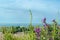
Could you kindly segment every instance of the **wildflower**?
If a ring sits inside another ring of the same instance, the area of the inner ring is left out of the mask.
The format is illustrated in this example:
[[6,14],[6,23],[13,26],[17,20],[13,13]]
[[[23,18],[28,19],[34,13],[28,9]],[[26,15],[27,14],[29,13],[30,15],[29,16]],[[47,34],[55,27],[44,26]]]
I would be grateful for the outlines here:
[[46,23],[46,18],[44,18],[43,21],[43,23]]
[[48,26],[47,23],[43,23],[44,28],[45,27]]
[[35,28],[35,31],[37,39],[40,39],[40,35],[41,29],[39,28]]
[[45,17],[43,20],[43,24],[45,28],[47,26],[46,19]]
[[41,31],[40,28],[36,28],[35,31],[35,32],[39,33]]
[[43,21],[43,25],[44,27],[48,27],[49,29],[49,26],[46,22],[46,18],[44,18]]

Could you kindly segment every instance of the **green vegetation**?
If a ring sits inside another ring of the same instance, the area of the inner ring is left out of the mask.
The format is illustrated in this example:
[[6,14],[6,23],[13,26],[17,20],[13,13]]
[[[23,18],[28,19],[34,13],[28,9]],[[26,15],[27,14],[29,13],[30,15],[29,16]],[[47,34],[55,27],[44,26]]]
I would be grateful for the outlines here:
[[[38,25],[38,26],[34,26],[32,25],[32,13],[30,9],[30,18],[31,20],[30,20],[30,25],[28,25],[27,27],[20,27],[20,26],[10,26],[10,27],[5,27],[5,26],[4,27],[0,27],[0,32],[2,32],[4,37],[3,38],[4,40],[60,40],[60,28],[56,21],[54,20],[52,22],[53,22],[52,24],[48,24],[46,23],[46,18],[43,19],[42,21],[43,21],[43,26],[42,27]],[[19,32],[21,32],[19,33]],[[22,32],[23,32],[23,33]],[[21,33],[22,33],[22,34]],[[15,35],[14,35],[15,34]],[[18,36],[17,36],[18,35]]]
[[[34,27],[35,26],[22,27],[18,26],[18,27],[11,26],[13,27],[4,27],[0,28],[3,30],[0,32],[3,32],[4,38],[4,40],[60,40],[60,27],[54,23],[52,24],[54,25],[50,25],[48,28],[48,26],[44,27],[45,26],[41,27],[40,26]],[[21,38],[20,36],[22,35],[19,35],[19,37],[14,36],[15,32],[16,34],[18,32],[23,32],[24,34]]]

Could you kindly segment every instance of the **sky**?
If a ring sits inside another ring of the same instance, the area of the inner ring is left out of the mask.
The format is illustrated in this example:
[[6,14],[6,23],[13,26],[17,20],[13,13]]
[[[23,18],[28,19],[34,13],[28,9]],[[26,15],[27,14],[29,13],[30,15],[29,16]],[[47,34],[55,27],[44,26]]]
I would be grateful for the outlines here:
[[32,16],[33,16],[32,22],[33,24],[36,23],[37,24],[42,23],[42,19],[45,18],[47,18],[47,23],[51,23],[53,19],[59,19],[59,15],[60,15],[58,12],[60,12],[60,0],[0,0],[0,25],[2,23],[6,24],[7,23],[11,24],[12,23],[18,23],[16,24],[24,23],[28,23],[26,24],[30,23],[30,15],[29,8],[32,12]]

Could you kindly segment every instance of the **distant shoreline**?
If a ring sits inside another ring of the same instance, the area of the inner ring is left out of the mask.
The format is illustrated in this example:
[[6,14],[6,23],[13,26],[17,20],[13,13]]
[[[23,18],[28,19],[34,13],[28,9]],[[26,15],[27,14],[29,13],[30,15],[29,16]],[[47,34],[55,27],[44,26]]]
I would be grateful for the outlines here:
[[[2,26],[25,26],[25,27],[30,25],[28,24],[23,24],[25,23],[21,24],[23,23],[19,24],[0,24],[0,28]],[[31,25],[35,26],[43,26],[43,24],[38,24],[37,25],[36,23]],[[57,25],[60,26],[60,24]]]

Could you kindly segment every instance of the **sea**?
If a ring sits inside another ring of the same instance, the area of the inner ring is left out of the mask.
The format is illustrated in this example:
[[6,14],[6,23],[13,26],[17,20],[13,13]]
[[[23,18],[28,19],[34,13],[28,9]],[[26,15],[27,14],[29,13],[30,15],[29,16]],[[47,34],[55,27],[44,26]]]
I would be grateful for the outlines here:
[[[5,26],[9,26],[7,27],[12,26],[28,26],[30,24],[26,24],[22,23],[20,24],[13,23],[9,24],[0,24],[0,27]],[[42,24],[35,24],[37,23],[31,25],[35,26],[37,25],[42,26]]]

